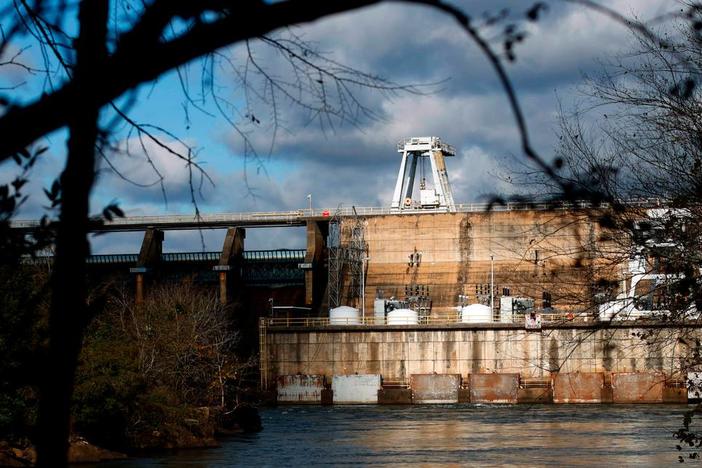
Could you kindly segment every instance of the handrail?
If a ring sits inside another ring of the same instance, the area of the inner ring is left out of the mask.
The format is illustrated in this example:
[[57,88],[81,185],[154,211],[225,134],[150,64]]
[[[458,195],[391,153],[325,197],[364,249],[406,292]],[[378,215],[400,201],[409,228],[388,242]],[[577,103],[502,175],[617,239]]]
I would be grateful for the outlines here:
[[[389,325],[387,317],[364,316],[366,317],[343,318],[317,317],[270,317],[262,318],[262,323],[269,327],[316,327],[339,326],[380,326]],[[524,325],[525,321],[524,315],[514,315],[508,318],[493,317],[492,321],[476,322],[463,322],[457,313],[441,316],[420,317],[416,322],[410,319],[403,321],[393,317],[391,325],[412,325],[423,326],[456,324],[475,325],[495,323],[512,324],[519,324]],[[553,313],[549,314],[540,314],[542,323],[582,322],[589,320],[585,315],[576,316],[566,313]]]
[[[298,225],[310,218],[327,218],[337,214],[343,217],[357,216],[407,215],[429,213],[464,212],[474,212],[539,211],[584,209],[594,207],[590,201],[561,202],[530,202],[526,201],[501,203],[481,202],[456,204],[454,209],[442,208],[425,209],[421,207],[399,210],[388,207],[353,207],[303,209],[275,212],[252,212],[203,214],[198,217],[193,215],[172,215],[130,216],[106,221],[98,228],[105,230],[125,228],[131,226],[152,226],[157,227],[185,225],[194,229],[210,225],[223,226],[230,224],[283,224]],[[643,208],[651,208],[665,206],[668,201],[658,198],[621,201],[627,206]],[[33,229],[40,226],[40,220],[11,220],[11,227],[17,229]],[[610,206],[606,203],[597,206],[601,209]]]

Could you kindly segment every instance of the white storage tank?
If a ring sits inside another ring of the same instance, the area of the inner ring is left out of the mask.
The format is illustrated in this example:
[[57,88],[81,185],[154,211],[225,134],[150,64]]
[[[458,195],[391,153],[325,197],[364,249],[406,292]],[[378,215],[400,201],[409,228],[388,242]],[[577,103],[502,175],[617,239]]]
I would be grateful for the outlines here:
[[485,305],[479,304],[470,304],[472,305],[464,306],[461,310],[461,323],[489,323],[493,321],[492,313],[490,307]]
[[359,309],[348,306],[340,306],[329,310],[329,321],[330,325],[360,325],[361,321],[359,311]]
[[387,314],[387,325],[414,325],[418,324],[418,314],[416,311],[409,309],[397,309],[392,311]]

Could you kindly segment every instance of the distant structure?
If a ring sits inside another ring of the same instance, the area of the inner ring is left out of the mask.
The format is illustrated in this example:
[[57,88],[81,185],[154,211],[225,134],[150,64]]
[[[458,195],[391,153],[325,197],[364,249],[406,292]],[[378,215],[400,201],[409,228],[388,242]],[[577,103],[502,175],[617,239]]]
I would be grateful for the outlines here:
[[[402,154],[402,158],[390,209],[398,211],[424,209],[441,209],[451,212],[455,212],[455,206],[451,188],[448,178],[444,157],[455,155],[455,150],[452,146],[442,142],[439,137],[412,137],[399,142],[397,146],[397,151]],[[415,179],[418,165],[420,170],[419,189],[419,201],[414,200],[412,196],[415,186]],[[432,178],[432,187],[427,187],[427,160],[429,164]]]

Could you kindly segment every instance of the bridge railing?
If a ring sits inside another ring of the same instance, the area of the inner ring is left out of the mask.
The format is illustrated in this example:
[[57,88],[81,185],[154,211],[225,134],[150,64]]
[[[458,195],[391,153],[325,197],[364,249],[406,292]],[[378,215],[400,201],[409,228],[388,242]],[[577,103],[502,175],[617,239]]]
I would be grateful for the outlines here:
[[177,253],[163,253],[161,256],[161,261],[168,263],[179,262],[215,262],[219,260],[220,256],[220,252],[181,252]]
[[[281,225],[289,224],[294,225],[303,224],[307,218],[328,217],[338,214],[342,216],[372,216],[396,214],[443,213],[451,211],[445,208],[428,209],[414,208],[399,210],[388,207],[360,207],[345,206],[337,208],[303,209],[273,212],[227,213],[204,214],[200,216],[188,215],[134,216],[112,219],[98,229],[109,231],[111,227],[115,230],[129,230],[130,225],[141,228],[148,226],[178,229],[178,225],[182,225],[181,229],[192,229],[212,227],[225,227],[229,224],[234,225],[258,224]],[[588,201],[564,202],[550,202],[536,203],[515,201],[500,203],[481,202],[477,203],[464,203],[455,205],[455,212],[516,211],[541,210],[563,210],[591,208],[593,204]],[[665,206],[666,201],[658,198],[622,201],[625,205],[637,208],[651,208]],[[41,224],[38,220],[12,220],[11,227],[18,229],[35,229]],[[608,204],[602,204],[598,207],[605,208]]]
[[307,250],[301,249],[281,249],[279,250],[267,250],[245,251],[243,253],[245,261],[296,261],[303,262]]
[[[254,263],[277,263],[282,262],[287,263],[303,261],[306,253],[305,249],[280,249],[278,250],[255,250],[243,252],[244,261]],[[160,260],[165,263],[170,263],[189,262],[193,263],[202,262],[217,262],[220,258],[221,253],[217,251],[212,251],[208,252],[175,252],[163,253]],[[86,260],[86,263],[91,264],[107,265],[112,264],[137,264],[139,254],[134,253],[132,254],[98,254],[89,256]],[[53,256],[47,256],[27,257],[22,261],[27,264],[49,264],[53,262]]]
[[[135,264],[138,259],[138,254],[101,254],[99,255],[91,255],[86,259],[86,263],[91,264],[116,264],[120,263],[131,264]],[[54,257],[48,257],[52,261]]]

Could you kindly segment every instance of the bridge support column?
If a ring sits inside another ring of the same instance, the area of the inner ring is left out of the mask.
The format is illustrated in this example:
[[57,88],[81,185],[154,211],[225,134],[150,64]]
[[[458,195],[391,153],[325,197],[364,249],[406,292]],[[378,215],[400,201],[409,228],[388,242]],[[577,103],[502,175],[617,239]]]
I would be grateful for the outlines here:
[[309,220],[306,224],[307,228],[307,241],[305,261],[306,264],[311,264],[311,268],[305,269],[305,302],[307,306],[318,307],[321,301],[321,297],[324,292],[324,280],[326,276],[324,269],[324,259],[325,241],[328,229],[328,222],[323,222]]
[[163,231],[153,228],[148,228],[145,232],[136,266],[130,269],[130,272],[135,274],[135,302],[139,304],[143,303],[145,290],[145,276],[153,270],[160,262],[164,237]]
[[219,262],[213,269],[219,273],[219,293],[220,303],[225,305],[231,303],[235,291],[239,291],[242,285],[241,270],[243,259],[245,232],[244,228],[228,228],[225,238]]

